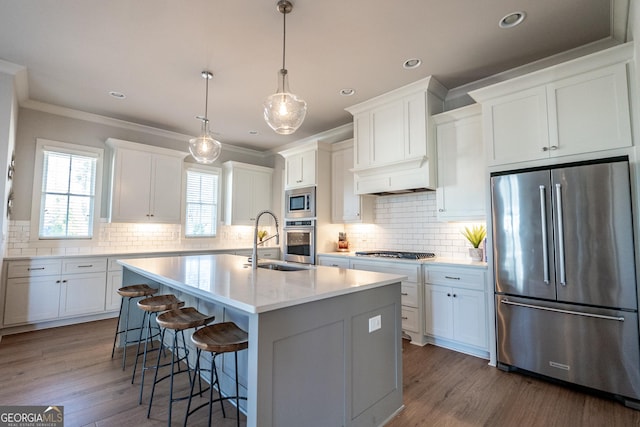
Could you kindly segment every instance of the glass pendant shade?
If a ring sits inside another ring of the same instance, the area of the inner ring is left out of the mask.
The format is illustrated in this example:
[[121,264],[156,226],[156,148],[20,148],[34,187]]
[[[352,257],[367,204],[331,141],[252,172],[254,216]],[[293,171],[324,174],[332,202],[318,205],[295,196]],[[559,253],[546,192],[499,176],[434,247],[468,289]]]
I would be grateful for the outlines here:
[[294,133],[301,125],[306,115],[307,107],[307,103],[294,94],[290,93],[288,83],[288,75],[286,69],[281,69],[278,73],[278,87],[277,92],[267,97],[264,103],[264,118],[268,125],[278,134],[287,135]]
[[200,136],[193,138],[189,140],[189,150],[194,159],[199,163],[210,164],[217,160],[221,153],[222,147],[221,143],[215,139],[213,137],[209,129],[208,120],[204,119],[202,125],[202,131]]
[[208,111],[208,82],[214,75],[210,72],[205,70],[201,72],[201,76],[205,79],[206,83],[205,102],[205,117],[199,116],[195,117],[202,121],[201,134],[197,137],[189,139],[189,150],[194,159],[199,163],[206,164],[210,164],[217,160],[221,153],[222,148],[222,144],[213,137],[209,128]]

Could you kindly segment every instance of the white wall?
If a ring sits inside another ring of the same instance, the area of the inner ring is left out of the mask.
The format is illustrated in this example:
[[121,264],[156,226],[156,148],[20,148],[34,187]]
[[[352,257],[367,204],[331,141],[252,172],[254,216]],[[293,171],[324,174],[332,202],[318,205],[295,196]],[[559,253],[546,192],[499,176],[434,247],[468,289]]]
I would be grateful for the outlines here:
[[16,126],[18,118],[18,110],[17,99],[14,86],[14,77],[13,75],[0,72],[0,179],[0,231],[1,235],[0,242],[0,253],[4,253],[6,247],[8,234],[7,207],[8,196],[12,189],[12,181],[8,177],[8,166],[14,149],[15,141]]

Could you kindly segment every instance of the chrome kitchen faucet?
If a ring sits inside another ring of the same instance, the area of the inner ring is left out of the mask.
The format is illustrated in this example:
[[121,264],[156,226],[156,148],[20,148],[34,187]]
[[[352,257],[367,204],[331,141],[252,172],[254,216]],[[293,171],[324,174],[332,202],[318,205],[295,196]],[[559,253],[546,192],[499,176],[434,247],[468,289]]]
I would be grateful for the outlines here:
[[276,234],[261,241],[262,244],[269,240],[275,237],[276,239],[276,244],[280,245],[279,244],[278,218],[272,211],[268,210],[263,210],[256,215],[253,244],[252,258],[251,259],[252,269],[257,269],[257,256],[258,234],[258,230],[260,217],[264,214],[268,214],[272,216],[275,220]]

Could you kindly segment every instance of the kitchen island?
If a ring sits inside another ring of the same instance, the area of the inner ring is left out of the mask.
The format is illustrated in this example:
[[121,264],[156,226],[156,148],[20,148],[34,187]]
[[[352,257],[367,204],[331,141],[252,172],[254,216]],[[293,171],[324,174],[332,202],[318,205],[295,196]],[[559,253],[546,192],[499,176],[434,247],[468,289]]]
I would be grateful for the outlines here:
[[[233,321],[249,332],[249,348],[240,356],[240,381],[245,386],[248,399],[245,408],[248,426],[382,426],[402,408],[401,307],[400,283],[404,276],[320,266],[294,271],[282,271],[260,268],[253,270],[247,263],[247,257],[229,255],[203,255],[195,256],[151,258],[119,261],[124,267],[123,286],[140,282],[161,287],[161,293],[172,293],[203,312],[216,314],[216,321]],[[223,393],[233,382],[233,358],[224,358],[221,377]]]

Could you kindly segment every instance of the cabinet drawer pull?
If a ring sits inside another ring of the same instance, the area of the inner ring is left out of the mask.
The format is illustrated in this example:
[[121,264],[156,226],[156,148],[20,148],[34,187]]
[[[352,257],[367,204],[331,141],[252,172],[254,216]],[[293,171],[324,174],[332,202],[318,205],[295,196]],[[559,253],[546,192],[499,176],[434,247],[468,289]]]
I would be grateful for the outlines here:
[[93,264],[88,264],[90,265],[79,265],[78,268],[89,268],[93,267]]
[[401,319],[404,320],[408,320],[408,317],[404,316],[402,316]]
[[32,267],[34,268],[28,267],[28,271],[45,270],[45,267]]
[[56,283],[61,283],[61,281],[60,280],[56,280]]
[[401,292],[401,295],[404,296],[408,296],[408,293],[404,292]]
[[62,283],[67,283],[67,282],[66,278],[65,280],[62,280]]
[[446,279],[456,280],[460,280],[460,277],[449,276],[445,276]]

